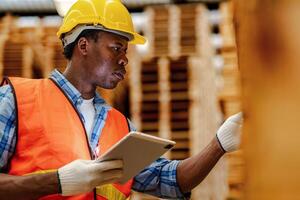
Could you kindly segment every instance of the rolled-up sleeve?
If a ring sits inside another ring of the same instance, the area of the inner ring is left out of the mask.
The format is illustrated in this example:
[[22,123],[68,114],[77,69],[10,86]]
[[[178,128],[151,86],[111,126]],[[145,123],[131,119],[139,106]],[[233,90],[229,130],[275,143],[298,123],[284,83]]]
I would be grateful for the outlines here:
[[175,160],[171,161],[164,158],[160,158],[157,160],[138,174],[134,179],[134,181],[132,189],[136,191],[145,193],[156,196],[161,198],[176,199],[190,199],[190,193],[182,193],[179,187],[176,176],[177,176],[177,167],[180,161]]

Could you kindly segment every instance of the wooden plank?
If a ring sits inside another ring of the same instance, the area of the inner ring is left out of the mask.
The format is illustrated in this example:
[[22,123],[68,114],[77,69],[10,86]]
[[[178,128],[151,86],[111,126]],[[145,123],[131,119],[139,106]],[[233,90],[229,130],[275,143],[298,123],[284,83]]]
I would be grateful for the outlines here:
[[180,28],[180,16],[181,16],[180,12],[180,8],[176,5],[171,5],[169,8],[169,28],[168,32],[169,38],[169,44],[168,49],[169,47],[169,52],[170,57],[179,57],[180,55],[180,37],[181,33]]
[[150,122],[146,121],[148,122],[143,122],[142,127],[144,130],[158,130],[158,122],[157,121],[155,122]]
[[159,108],[159,104],[157,100],[155,101],[148,102],[144,101],[142,103],[141,111],[144,112],[157,112]]
[[[159,84],[158,82],[159,88],[159,100],[160,104],[159,111],[159,136],[163,138],[169,139],[171,138],[170,111],[170,90],[169,75],[170,77],[169,64],[170,64],[168,59],[164,57],[163,57],[158,60],[159,77]],[[164,155],[168,158],[170,157],[170,152],[168,152]]]
[[171,135],[171,139],[174,140],[184,139],[188,139],[189,138],[188,133],[188,131],[172,131]]
[[180,100],[184,100],[188,99],[188,92],[186,91],[182,91],[184,92],[172,92],[171,96],[171,100],[173,101]]
[[220,5],[220,11],[222,19],[221,23],[219,27],[220,31],[223,41],[223,49],[230,48],[235,48],[236,46],[235,35],[233,21],[233,1],[225,1],[227,2],[222,2]]
[[157,113],[142,113],[141,116],[142,117],[142,121],[157,121],[158,117],[159,119],[159,114]]
[[[172,132],[174,130],[189,130],[189,126],[188,121],[186,118],[185,120],[179,121],[172,121],[171,124],[171,128]],[[173,113],[176,114],[177,116],[177,113]]]
[[188,86],[187,81],[188,77],[187,66],[187,57],[178,57],[178,59],[170,59],[170,75],[169,79],[170,85],[170,127],[172,132],[171,137],[178,145],[176,145],[171,153],[171,157],[177,159],[185,159],[189,154],[190,149],[189,148],[189,141],[188,132],[189,128],[188,117],[188,108],[189,104],[188,93]]
[[[195,29],[196,8],[195,6],[189,7],[191,6],[180,6],[180,14],[181,12],[180,19],[180,32],[181,30],[180,37],[180,48],[181,54],[186,54],[184,55],[191,53],[195,53],[196,49],[195,44],[196,46],[196,27]],[[190,46],[190,48],[187,48],[187,46]]]
[[33,59],[33,51],[29,45],[25,45],[24,47],[23,45],[22,59],[23,63],[22,61],[22,77],[28,78],[32,78],[32,73],[33,69],[32,71]]
[[[190,137],[191,155],[194,155],[201,151],[211,140],[214,137],[220,123],[220,111],[217,104],[217,91],[215,83],[215,73],[213,68],[210,63],[210,58],[205,58],[191,57],[189,60],[189,86],[190,88],[189,97],[192,101],[189,108],[190,112],[189,118],[190,120],[190,131],[189,133]],[[227,180],[225,175],[226,173],[226,165],[224,161],[220,160],[218,163],[210,173],[208,177],[194,190],[195,199],[224,199],[227,195]]]
[[196,46],[196,52],[195,50],[196,55],[203,57],[212,57],[214,53],[214,48],[213,50],[210,40],[211,42],[211,25],[209,21],[208,10],[204,4],[198,4],[196,7],[196,19],[195,23],[196,37],[195,48]]
[[148,56],[152,57],[156,55],[160,56],[163,55],[168,55],[169,47],[168,49],[169,39],[169,34],[168,36],[169,28],[169,11],[168,7],[162,6],[160,6],[160,8],[156,6],[152,6],[147,8],[145,12],[148,17],[150,22],[146,32],[146,37],[149,38],[149,47],[150,45]]
[[149,84],[144,84],[142,88],[142,92],[144,93],[149,92],[158,92],[159,87],[157,83],[151,83]]
[[300,186],[300,164],[299,149],[300,143],[299,136],[300,122],[299,124],[300,112],[300,81],[299,77],[300,71],[299,49],[300,41],[300,28],[298,20],[300,17],[300,1],[287,1],[283,0],[273,1],[266,1],[254,0],[252,1],[236,1],[237,5],[237,13],[236,17],[237,25],[238,55],[242,79],[243,95],[242,99],[245,119],[244,132],[244,144],[246,164],[246,179],[244,199],[270,199],[274,200],[285,199],[298,199],[300,195],[299,184]]
[[[140,57],[138,56],[135,48],[133,48],[128,52],[128,56],[132,59],[129,59],[129,66],[128,70],[129,82],[129,93],[130,107],[131,119],[133,123],[134,123],[137,130],[141,130],[142,124],[141,114],[142,112],[142,89],[141,74],[142,62]],[[143,108],[144,110],[148,108],[148,110],[152,110],[153,104],[148,104],[151,106],[146,106],[145,103]]]

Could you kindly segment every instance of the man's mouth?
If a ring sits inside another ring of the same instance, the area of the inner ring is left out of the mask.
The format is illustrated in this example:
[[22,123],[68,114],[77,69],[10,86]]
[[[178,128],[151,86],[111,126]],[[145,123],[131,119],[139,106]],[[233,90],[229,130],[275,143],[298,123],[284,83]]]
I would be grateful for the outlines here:
[[123,80],[125,75],[125,73],[121,72],[115,72],[112,74],[120,80]]

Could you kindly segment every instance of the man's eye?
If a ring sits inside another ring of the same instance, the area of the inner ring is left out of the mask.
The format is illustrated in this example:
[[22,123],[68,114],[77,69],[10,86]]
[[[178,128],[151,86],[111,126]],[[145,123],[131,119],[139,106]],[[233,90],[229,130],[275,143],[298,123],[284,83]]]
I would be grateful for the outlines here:
[[118,47],[113,47],[114,52],[115,51],[119,51],[120,48]]

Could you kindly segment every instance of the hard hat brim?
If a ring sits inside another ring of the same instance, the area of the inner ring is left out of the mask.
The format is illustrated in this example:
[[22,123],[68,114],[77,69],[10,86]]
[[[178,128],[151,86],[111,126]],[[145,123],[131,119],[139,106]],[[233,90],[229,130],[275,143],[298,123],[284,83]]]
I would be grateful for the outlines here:
[[146,38],[141,35],[137,33],[135,33],[134,32],[133,37],[134,35],[133,40],[129,41],[129,44],[135,44],[136,45],[141,44],[141,45],[146,43]]
[[78,37],[82,31],[87,30],[99,30],[112,33],[118,35],[122,36],[127,38],[130,44],[144,44],[146,41],[145,37],[144,37],[137,33],[126,32],[117,30],[114,30],[108,29],[100,25],[80,25],[76,27],[61,39],[63,43],[64,48],[65,47],[70,44],[74,42]]

